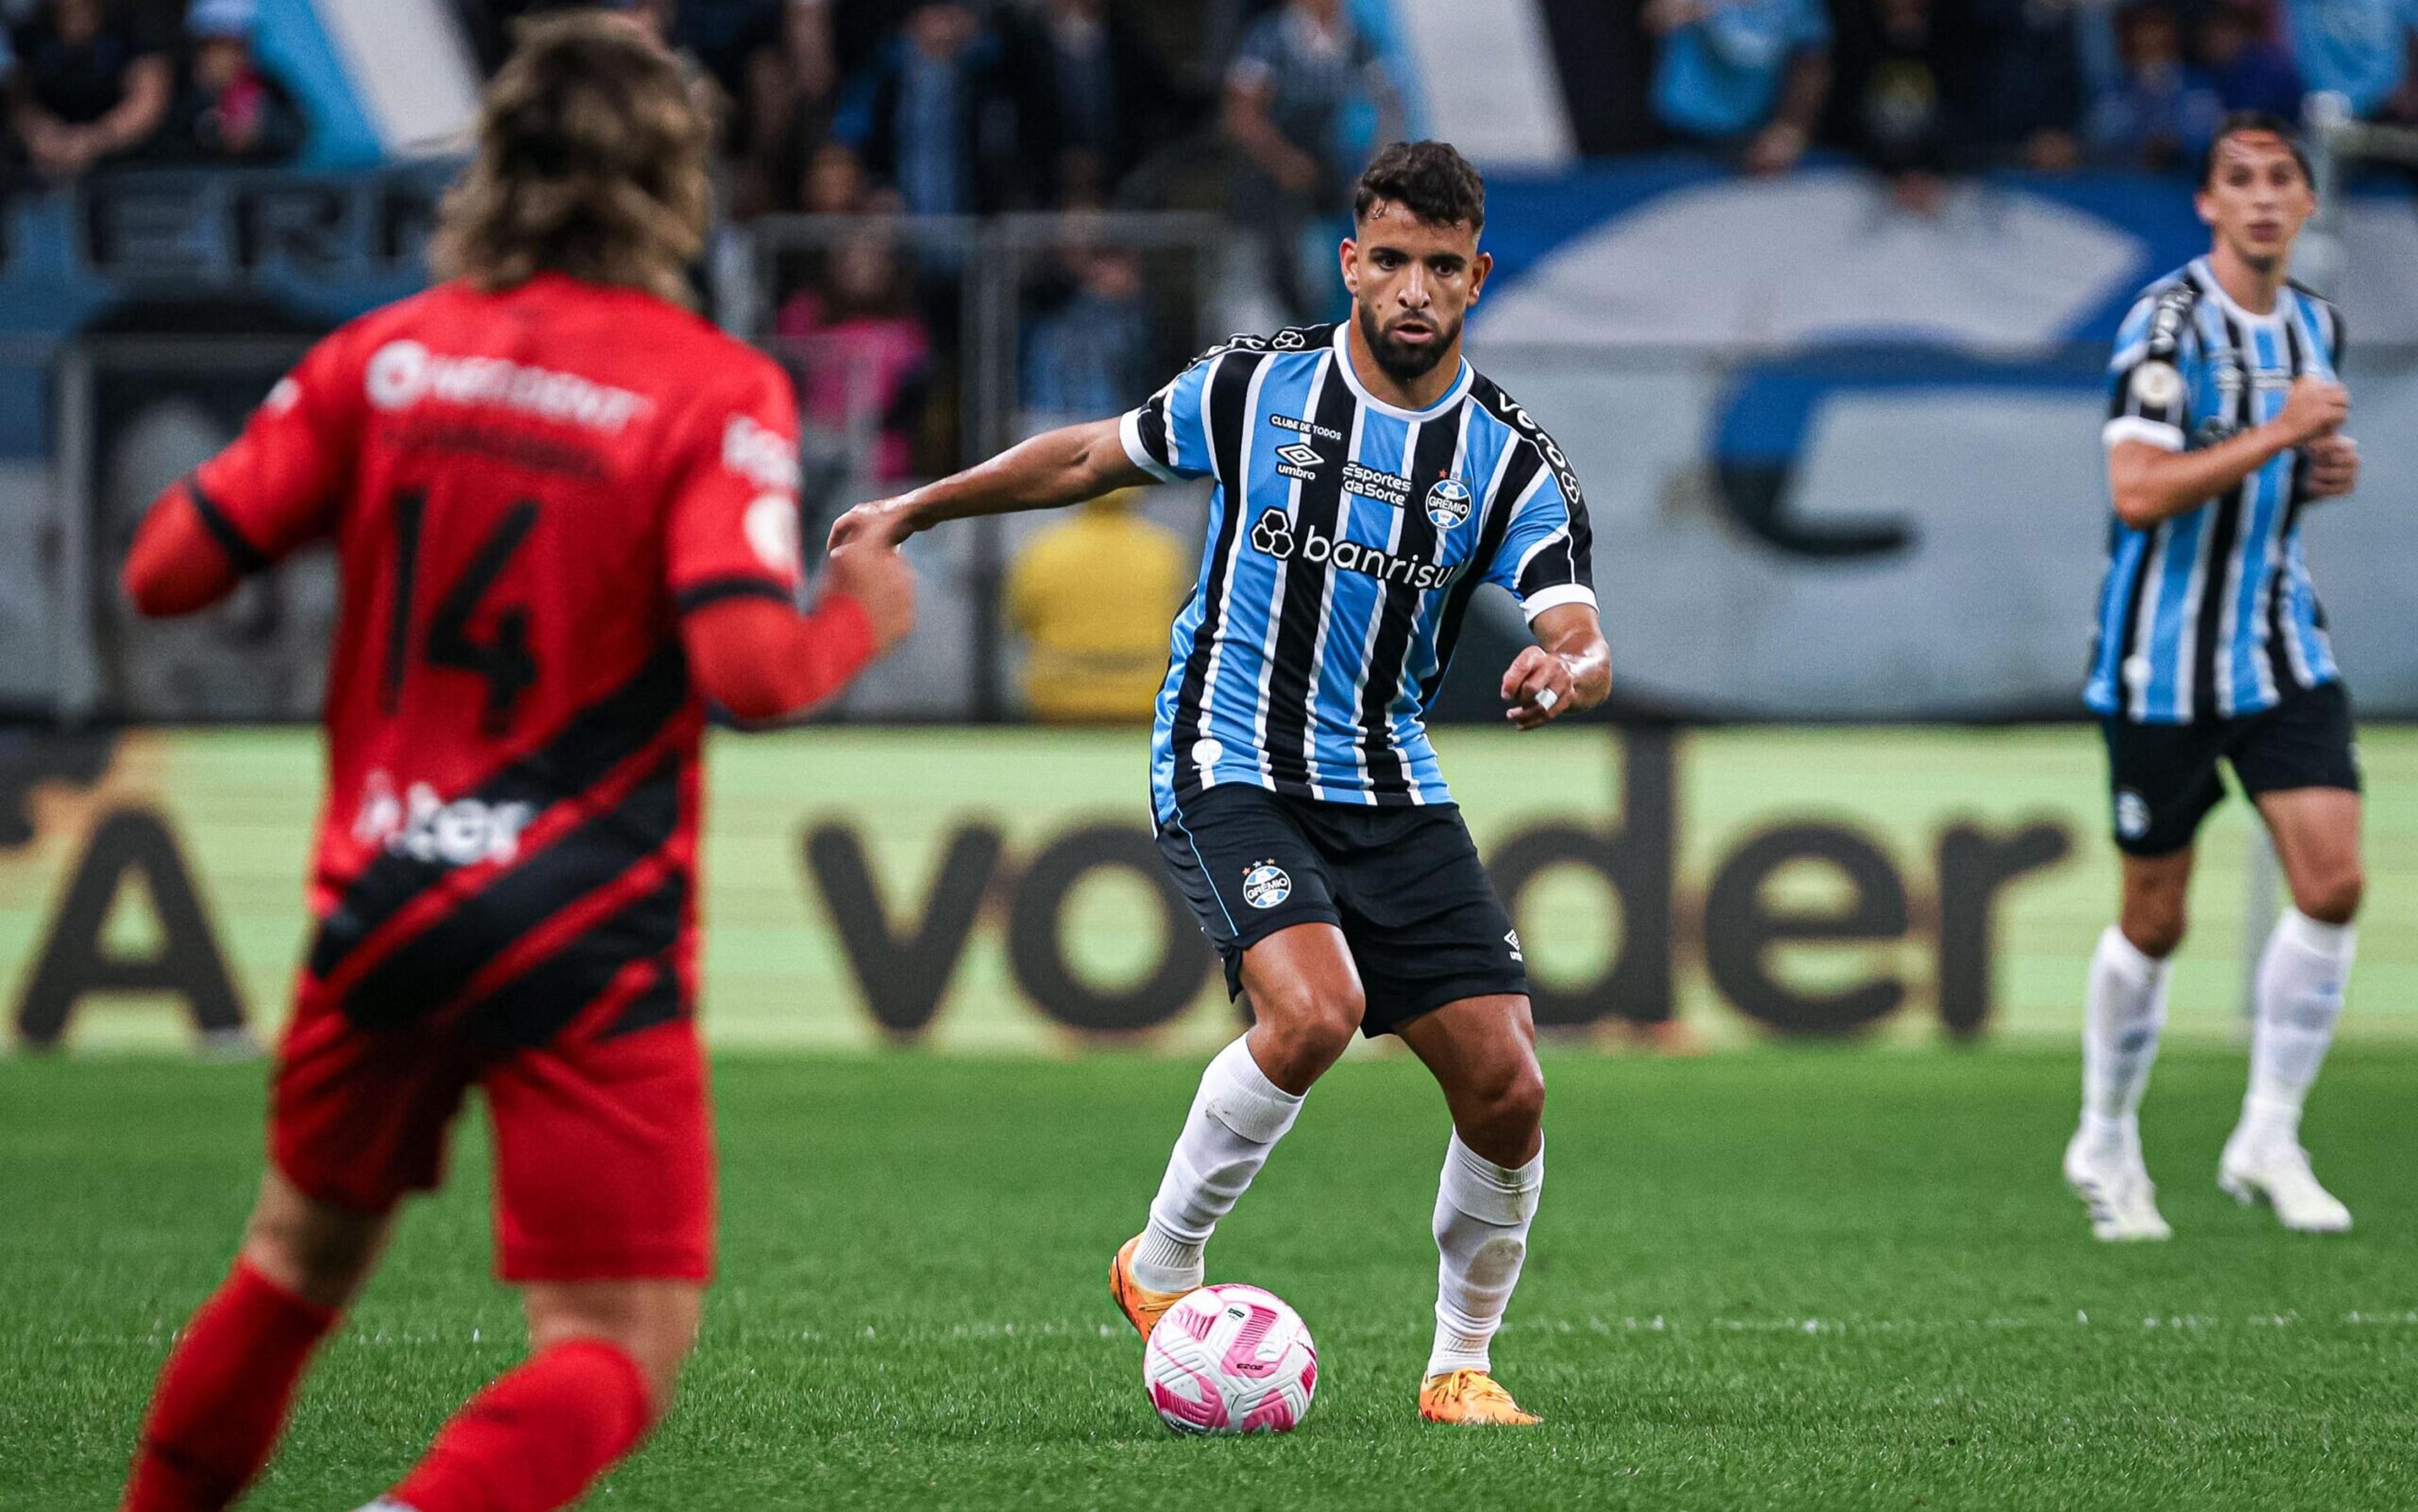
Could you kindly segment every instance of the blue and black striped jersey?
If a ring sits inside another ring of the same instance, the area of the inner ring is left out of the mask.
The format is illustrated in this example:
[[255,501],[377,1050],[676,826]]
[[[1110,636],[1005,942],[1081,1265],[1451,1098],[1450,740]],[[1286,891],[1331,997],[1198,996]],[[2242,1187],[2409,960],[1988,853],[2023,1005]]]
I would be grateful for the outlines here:
[[1197,588],[1173,626],[1171,664],[1155,708],[1154,807],[1163,822],[1185,796],[1221,783],[1247,783],[1308,800],[1363,804],[1438,803],[1451,801],[1423,723],[1477,586],[1492,582],[1512,591],[1530,619],[1559,603],[1594,603],[1588,527],[1578,481],[1560,449],[1507,395],[1463,362],[1449,391],[1426,410],[1407,411],[1369,395],[1353,371],[1340,325],[1233,339],[1207,353],[1122,422],[1125,449],[1137,466],[1164,480],[1209,477],[1217,481]]
[[[2300,452],[2283,451],[2228,493],[2144,531],[2113,521],[2086,702],[2096,711],[2156,725],[2245,716],[2273,707],[2290,692],[2332,681],[2339,675],[2309,575],[2299,526],[2306,496]],[[2227,296],[2203,257],[2147,287],[2120,328],[2111,366],[2112,398],[2104,443],[2141,440],[2174,451],[2215,443],[2276,417],[2294,380],[2306,373],[2335,379],[2344,348],[2339,316],[2329,303],[2292,285],[2281,290],[2272,313],[2251,314]]]

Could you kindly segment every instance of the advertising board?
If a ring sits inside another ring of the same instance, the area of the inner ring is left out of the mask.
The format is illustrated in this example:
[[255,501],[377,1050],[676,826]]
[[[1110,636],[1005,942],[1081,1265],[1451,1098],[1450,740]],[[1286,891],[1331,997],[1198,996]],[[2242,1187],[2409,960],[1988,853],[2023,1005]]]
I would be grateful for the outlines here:
[[[1471,829],[1516,915],[1548,1030],[1618,1046],[1631,1025],[1674,1021],[1714,1046],[1772,1036],[1829,1035],[1885,1046],[1983,1036],[2059,1043],[2074,1033],[2084,965],[2115,895],[2096,735],[2084,725],[1997,728],[1445,731],[1438,738]],[[816,728],[767,736],[716,735],[709,748],[703,1010],[716,1046],[1022,1052],[1122,1047],[1193,1053],[1227,1037],[1240,1019],[1151,846],[1140,733]],[[274,1029],[301,944],[304,863],[317,802],[317,739],[303,729],[135,731],[115,737],[22,742],[0,756],[0,985],[23,1041],[82,1047],[177,1045],[201,1027]],[[2418,1032],[2418,932],[2409,928],[2418,857],[2418,737],[2391,727],[2368,734],[2370,891],[2348,1034]],[[2230,804],[2204,835],[2195,925],[2174,988],[2177,1032],[2222,1035],[2238,1030],[2247,811]]]

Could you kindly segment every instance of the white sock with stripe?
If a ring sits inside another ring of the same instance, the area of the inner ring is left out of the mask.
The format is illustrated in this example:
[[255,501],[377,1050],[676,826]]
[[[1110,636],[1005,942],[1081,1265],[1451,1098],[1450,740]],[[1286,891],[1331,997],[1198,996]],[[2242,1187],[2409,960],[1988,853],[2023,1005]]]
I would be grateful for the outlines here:
[[2288,909],[2275,926],[2262,955],[2257,979],[2249,1087],[2240,1130],[2242,1138],[2297,1142],[2302,1107],[2326,1057],[2344,1002],[2345,988],[2356,953],[2355,930],[2350,925],[2332,925]]
[[2084,1089],[2082,1129],[2092,1149],[2112,1153],[2137,1143],[2135,1113],[2153,1065],[2166,1015],[2167,963],[2140,952],[2115,924],[2104,931],[2090,963],[2083,1040]]
[[1153,1291],[1188,1291],[1203,1283],[1205,1246],[1217,1222],[1229,1213],[1264,1163],[1275,1143],[1291,1128],[1305,1099],[1274,1085],[1252,1059],[1246,1036],[1230,1044],[1207,1066],[1171,1158],[1132,1264],[1133,1279]]
[[1431,1377],[1461,1368],[1491,1369],[1491,1339],[1498,1329],[1523,1264],[1529,1229],[1541,1199],[1543,1151],[1519,1168],[1503,1168],[1475,1153],[1455,1132],[1448,1144],[1432,1226],[1440,1258],[1436,1329],[1426,1375]]

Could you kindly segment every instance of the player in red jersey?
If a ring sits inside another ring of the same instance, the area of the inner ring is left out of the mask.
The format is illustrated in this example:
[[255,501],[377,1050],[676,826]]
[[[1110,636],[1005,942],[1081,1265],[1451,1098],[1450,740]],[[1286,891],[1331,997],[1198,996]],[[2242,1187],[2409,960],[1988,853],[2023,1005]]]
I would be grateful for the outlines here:
[[145,613],[186,613],[222,598],[242,574],[318,539],[340,550],[344,609],[328,695],[329,793],[310,893],[317,924],[274,1079],[269,1168],[232,1274],[178,1338],[151,1405],[123,1505],[133,1512],[224,1507],[264,1464],[308,1358],[372,1270],[401,1198],[439,1182],[447,1130],[471,1085],[484,1090],[493,1123],[499,1273],[525,1290],[533,1354],[465,1407],[387,1503],[422,1512],[534,1512],[570,1503],[658,1420],[696,1329],[712,1255],[712,1169],[704,1078],[692,1016],[699,740],[708,702],[754,719],[799,710],[834,693],[909,626],[912,581],[890,551],[844,550],[813,613],[797,612],[796,423],[788,383],[775,365],[676,305],[708,223],[707,131],[669,55],[626,24],[589,15],[534,26],[485,101],[478,157],[446,202],[435,261],[450,282],[335,332],[276,387],[238,440],[161,497],[134,546],[125,586]]

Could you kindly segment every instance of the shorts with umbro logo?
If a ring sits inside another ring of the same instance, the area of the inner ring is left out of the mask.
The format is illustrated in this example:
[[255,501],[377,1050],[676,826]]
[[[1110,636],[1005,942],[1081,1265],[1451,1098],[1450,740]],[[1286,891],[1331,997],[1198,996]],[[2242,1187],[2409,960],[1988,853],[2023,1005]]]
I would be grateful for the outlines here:
[[1224,964],[1230,994],[1240,994],[1243,955],[1254,944],[1281,929],[1312,922],[1339,927],[1360,974],[1367,1004],[1361,1031],[1371,1038],[1463,998],[1528,992],[1523,957],[1507,914],[1486,874],[1456,804],[1364,806],[1295,799],[1245,784],[1221,784],[1183,798],[1156,832],[1160,848]]

